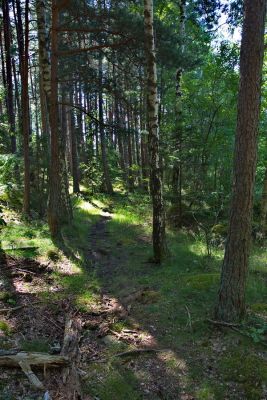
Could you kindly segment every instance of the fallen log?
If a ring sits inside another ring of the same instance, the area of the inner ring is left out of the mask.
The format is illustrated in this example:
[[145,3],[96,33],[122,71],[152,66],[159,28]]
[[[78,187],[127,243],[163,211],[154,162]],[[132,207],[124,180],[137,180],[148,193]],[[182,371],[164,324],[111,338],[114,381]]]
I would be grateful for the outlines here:
[[82,326],[81,322],[79,318],[74,319],[69,316],[66,320],[64,338],[62,347],[61,356],[66,357],[70,360],[70,362],[63,371],[63,382],[64,386],[67,391],[65,397],[66,400],[79,400],[83,399],[83,396],[80,381],[79,370],[78,366],[80,361],[81,356],[79,346],[80,337]]
[[32,366],[41,367],[45,366],[48,367],[60,367],[65,366],[69,364],[69,358],[63,355],[51,355],[47,353],[33,352],[25,352],[21,351],[14,354],[11,349],[11,351],[6,351],[2,356],[0,351],[0,366],[14,367],[18,367],[20,362],[25,362]]
[[62,355],[51,355],[46,353],[32,352],[15,352],[14,350],[6,351],[0,351],[0,366],[13,367],[20,367],[27,377],[33,386],[38,389],[44,389],[44,386],[37,376],[34,373],[31,368],[31,366],[42,367],[61,367],[66,365],[70,362],[67,357]]

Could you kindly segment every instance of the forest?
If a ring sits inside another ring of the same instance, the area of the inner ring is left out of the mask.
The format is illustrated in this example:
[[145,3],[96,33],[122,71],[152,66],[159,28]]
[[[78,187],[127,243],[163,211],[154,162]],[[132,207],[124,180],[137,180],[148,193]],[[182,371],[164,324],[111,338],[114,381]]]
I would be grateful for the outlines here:
[[0,0],[0,386],[0,400],[267,400],[267,113],[266,0]]

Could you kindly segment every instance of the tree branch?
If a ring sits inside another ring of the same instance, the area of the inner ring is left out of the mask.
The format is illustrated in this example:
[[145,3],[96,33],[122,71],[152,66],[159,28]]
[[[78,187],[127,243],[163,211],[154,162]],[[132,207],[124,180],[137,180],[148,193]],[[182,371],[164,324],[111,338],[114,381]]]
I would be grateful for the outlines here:
[[98,45],[93,46],[86,48],[76,49],[72,49],[65,51],[61,51],[57,52],[57,56],[59,57],[63,57],[67,56],[74,55],[86,52],[98,50],[104,48],[114,48],[122,46],[127,44],[133,40],[131,37],[130,39],[120,42],[108,44]]
[[56,30],[59,32],[63,32],[80,33],[106,33],[114,35],[119,35],[123,36],[123,33],[118,31],[113,31],[103,28],[104,29],[98,28],[68,28],[60,27]]

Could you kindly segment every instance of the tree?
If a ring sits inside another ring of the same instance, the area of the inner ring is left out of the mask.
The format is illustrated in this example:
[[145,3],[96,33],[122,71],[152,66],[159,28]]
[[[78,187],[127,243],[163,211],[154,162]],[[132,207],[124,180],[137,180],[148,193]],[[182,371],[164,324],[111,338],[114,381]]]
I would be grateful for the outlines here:
[[249,251],[251,238],[251,226],[253,199],[253,193],[256,167],[257,147],[257,139],[260,105],[260,93],[264,46],[264,32],[266,12],[266,0],[244,1],[244,16],[240,60],[240,82],[238,100],[238,108],[234,160],[232,199],[230,214],[230,223],[222,270],[218,302],[215,313],[218,320],[229,321],[241,320],[245,313],[245,287],[248,268]]
[[110,172],[107,158],[107,154],[106,141],[104,126],[103,109],[103,95],[102,91],[103,79],[103,57],[101,52],[99,52],[98,68],[99,74],[99,95],[98,99],[99,119],[100,142],[101,146],[101,157],[102,161],[103,173],[104,189],[106,193],[111,194],[113,193],[113,189],[111,180],[110,176]]
[[51,145],[51,156],[49,184],[48,221],[51,233],[54,237],[58,235],[63,222],[67,222],[71,219],[72,213],[67,185],[65,166],[64,138],[61,136],[66,134],[61,129],[60,123],[58,101],[58,35],[59,15],[64,3],[63,1],[58,4],[57,0],[52,0],[52,7],[51,50],[51,84],[50,105],[49,109],[50,115]]
[[9,3],[8,0],[2,0],[3,20],[5,53],[6,69],[7,98],[7,107],[9,124],[11,132],[11,152],[15,153],[17,149],[15,131],[15,116],[13,96],[13,90],[12,69],[11,46],[11,36]]
[[167,250],[165,232],[165,216],[163,198],[163,186],[160,166],[159,143],[158,101],[157,88],[157,73],[155,49],[153,19],[153,0],[145,0],[144,5],[145,44],[147,71],[147,101],[148,119],[150,162],[150,186],[153,209],[153,239],[154,261],[160,263],[166,254]]
[[24,164],[24,191],[23,206],[23,210],[26,215],[29,215],[30,211],[30,157],[29,140],[30,132],[29,109],[28,78],[28,72],[29,50],[29,0],[26,0],[25,5],[25,27],[23,48],[21,64],[21,79],[22,87],[21,100],[23,120],[22,124],[23,136],[23,142]]

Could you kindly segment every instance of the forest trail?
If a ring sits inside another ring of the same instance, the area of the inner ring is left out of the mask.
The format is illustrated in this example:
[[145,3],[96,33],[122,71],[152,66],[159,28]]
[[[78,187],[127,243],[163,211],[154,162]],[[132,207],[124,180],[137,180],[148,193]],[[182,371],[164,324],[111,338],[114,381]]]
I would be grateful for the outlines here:
[[[134,303],[138,304],[151,300],[145,298],[151,295],[152,291],[142,287],[137,290],[134,286],[129,287],[129,294],[121,298],[115,297],[110,291],[110,282],[123,273],[123,268],[129,255],[121,240],[117,241],[115,252],[110,252],[113,244],[110,239],[109,224],[112,220],[113,216],[112,212],[102,210],[99,219],[92,226],[89,231],[89,241],[90,248],[88,257],[91,267],[102,282],[100,303],[97,309],[104,311],[101,323],[95,333],[95,344],[98,343],[98,357],[106,358],[106,351],[113,351],[117,348],[117,354],[121,354],[117,360],[113,358],[113,372],[120,384],[124,380],[126,385],[123,389],[119,398],[117,393],[112,393],[112,384],[107,398],[125,399],[127,395],[131,399],[137,399],[141,398],[154,400],[167,399],[174,399],[189,400],[194,398],[185,391],[185,379],[186,373],[185,362],[177,357],[172,350],[161,348],[154,334],[143,327],[134,312]],[[179,374],[172,374],[166,363],[171,360],[179,365]],[[102,342],[99,348],[99,337]],[[148,320],[149,324],[154,322]],[[123,240],[123,230],[121,234]]]
[[103,274],[107,269],[112,275],[112,268],[115,264],[115,260],[111,260],[110,253],[107,248],[107,246],[110,247],[108,239],[109,233],[107,229],[107,225],[112,217],[111,213],[102,211],[97,222],[90,228],[89,235],[89,243],[90,247],[89,251],[88,258],[91,262],[93,268],[97,268],[98,273]]
[[[151,246],[149,218],[149,207],[137,208],[140,198],[119,193],[114,197],[100,197],[84,201],[78,198],[76,203],[73,223],[63,231],[64,242],[52,243],[42,222],[32,225],[17,218],[15,214],[6,215],[9,224],[5,231],[5,242],[8,247],[20,237],[29,237],[29,250],[9,250],[6,268],[1,268],[0,277],[3,293],[0,299],[0,309],[22,306],[18,311],[0,314],[0,348],[49,352],[54,345],[62,345],[68,310],[82,322],[80,346],[81,359],[79,366],[85,399],[102,400],[241,400],[250,399],[256,380],[260,391],[267,395],[264,386],[266,369],[264,348],[257,344],[253,345],[252,340],[226,328],[215,328],[205,321],[211,314],[210,306],[216,296],[219,276],[218,271],[220,259],[206,257],[202,243],[191,239],[181,233],[168,238],[173,256],[161,265],[150,264]],[[43,400],[39,393],[31,388],[26,376],[18,369],[9,371],[1,367],[0,399],[18,399]],[[62,386],[57,385],[62,379],[62,370],[48,371],[46,377],[41,369],[35,373],[48,389],[53,400],[65,400]],[[251,276],[251,302],[258,306],[266,289],[258,273]],[[236,370],[240,372],[249,386],[240,381],[231,382]],[[256,256],[255,263],[265,269],[265,259]]]

